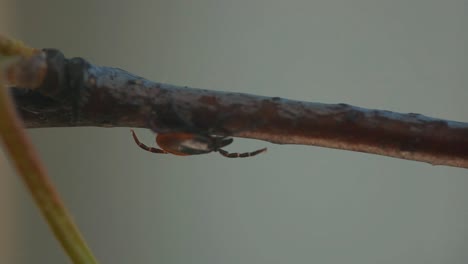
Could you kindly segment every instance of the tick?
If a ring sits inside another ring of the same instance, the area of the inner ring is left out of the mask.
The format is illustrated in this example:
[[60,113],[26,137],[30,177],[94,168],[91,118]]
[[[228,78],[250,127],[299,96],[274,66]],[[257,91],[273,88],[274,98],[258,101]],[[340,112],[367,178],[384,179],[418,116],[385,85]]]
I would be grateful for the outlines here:
[[220,137],[181,132],[156,134],[156,143],[161,149],[148,146],[140,142],[135,133],[134,130],[131,130],[132,135],[135,142],[140,148],[153,153],[166,154],[171,154],[181,156],[195,155],[204,154],[212,152],[219,152],[222,156],[230,158],[238,158],[251,157],[267,151],[267,148],[263,148],[252,152],[238,153],[230,153],[222,149],[222,148],[234,142],[232,138]]

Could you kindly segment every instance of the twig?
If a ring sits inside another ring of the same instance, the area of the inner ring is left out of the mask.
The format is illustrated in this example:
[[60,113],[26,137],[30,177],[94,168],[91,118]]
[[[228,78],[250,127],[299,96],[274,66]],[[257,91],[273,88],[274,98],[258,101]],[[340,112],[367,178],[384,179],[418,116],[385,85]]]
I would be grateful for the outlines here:
[[19,110],[24,118],[27,127],[90,126],[113,127],[147,127],[158,133],[181,131],[195,133],[242,137],[264,140],[279,144],[303,144],[363,152],[411,160],[426,162],[435,165],[444,165],[468,168],[468,123],[457,122],[433,118],[413,113],[403,114],[387,111],[366,109],[343,104],[326,104],[288,100],[276,97],[264,97],[246,94],[223,92],[176,86],[149,81],[120,69],[95,66],[80,58],[65,59],[62,53],[56,50],[46,50],[48,61],[47,77],[37,92],[24,92],[13,89]]

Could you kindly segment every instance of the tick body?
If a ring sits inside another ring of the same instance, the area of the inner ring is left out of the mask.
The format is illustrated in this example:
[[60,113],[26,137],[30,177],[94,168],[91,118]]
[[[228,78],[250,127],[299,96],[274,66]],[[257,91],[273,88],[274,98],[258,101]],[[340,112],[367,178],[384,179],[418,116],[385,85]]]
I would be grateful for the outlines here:
[[267,151],[266,147],[252,152],[238,153],[230,153],[222,149],[222,148],[234,142],[232,138],[227,138],[201,135],[197,134],[179,132],[175,133],[164,133],[156,135],[156,143],[160,148],[149,147],[146,145],[140,142],[133,130],[131,130],[132,135],[135,142],[140,148],[153,153],[166,154],[170,154],[182,156],[205,154],[212,152],[219,152],[222,156],[230,158],[241,158],[254,156]]

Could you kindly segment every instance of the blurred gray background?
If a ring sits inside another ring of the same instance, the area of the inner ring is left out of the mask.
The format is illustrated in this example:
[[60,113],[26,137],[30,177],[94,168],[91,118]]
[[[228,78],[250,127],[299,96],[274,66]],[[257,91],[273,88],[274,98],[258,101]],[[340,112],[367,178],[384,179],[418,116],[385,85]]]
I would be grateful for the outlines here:
[[[141,151],[133,142],[128,128],[58,128],[28,130],[52,178],[101,263],[410,263],[468,263],[468,170],[438,166],[365,154],[306,146],[281,146],[253,140],[236,140],[228,151],[247,151],[267,146],[269,153],[248,159],[227,159],[216,154],[188,157],[156,155]],[[425,114],[430,116],[468,122],[468,21],[466,0],[352,0],[284,1],[268,0],[230,1],[226,0],[105,1],[0,0],[0,29],[35,47],[52,47],[61,49],[68,57],[81,56],[96,64],[119,67],[149,79],[173,84],[329,103],[347,103],[364,107]],[[22,184],[8,166],[8,160],[2,155],[0,185],[0,263],[69,263],[62,252]],[[149,130],[138,130],[141,140],[148,144],[154,144],[154,135]]]

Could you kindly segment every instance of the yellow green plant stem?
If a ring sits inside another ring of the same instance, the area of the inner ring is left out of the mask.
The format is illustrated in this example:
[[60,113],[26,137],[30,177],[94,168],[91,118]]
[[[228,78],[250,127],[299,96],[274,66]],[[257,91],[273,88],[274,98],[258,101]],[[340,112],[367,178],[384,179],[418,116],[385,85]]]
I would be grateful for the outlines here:
[[[6,150],[33,197],[56,237],[59,241],[74,264],[93,264],[98,263],[96,259],[85,242],[48,177],[45,167],[41,163],[33,145],[23,129],[23,125],[17,114],[14,106],[3,80],[3,72],[0,70],[0,137],[4,144]],[[27,56],[33,53],[27,53],[34,50],[24,46],[20,47],[15,47],[11,45],[19,42],[11,42],[6,41],[0,35],[0,46],[6,44],[10,45],[9,47],[0,47],[0,54]]]
[[27,46],[22,42],[18,40],[12,39],[2,35],[0,35],[0,55],[7,56],[14,56],[18,55],[23,56],[30,56],[34,54],[38,50]]

